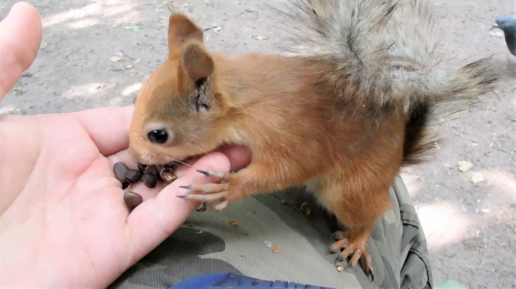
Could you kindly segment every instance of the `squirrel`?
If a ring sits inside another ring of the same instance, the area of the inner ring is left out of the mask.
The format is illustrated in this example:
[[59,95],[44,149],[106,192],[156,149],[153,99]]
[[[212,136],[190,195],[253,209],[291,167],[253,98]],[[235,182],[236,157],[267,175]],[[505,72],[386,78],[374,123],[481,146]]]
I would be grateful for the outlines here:
[[185,199],[205,203],[209,210],[222,210],[229,204],[254,194],[276,191],[296,186],[305,186],[325,209],[332,213],[347,228],[334,234],[336,241],[328,250],[335,255],[339,251],[338,262],[348,260],[353,268],[359,261],[366,273],[373,273],[372,260],[366,248],[375,223],[391,206],[389,189],[398,173],[405,166],[423,163],[439,139],[431,131],[431,127],[446,117],[468,110],[494,88],[500,78],[487,56],[454,70],[443,67],[436,51],[438,34],[427,3],[419,0],[289,0],[287,10],[280,11],[278,18],[285,29],[294,28],[286,47],[295,55],[284,55],[253,52],[233,56],[209,50],[205,45],[203,30],[184,13],[172,13],[169,18],[168,37],[169,57],[150,76],[137,95],[130,130],[130,149],[139,162],[145,164],[164,164],[211,152],[223,145],[239,145],[247,147],[252,153],[251,163],[241,171],[227,173],[199,171],[208,176],[220,179],[220,183],[186,185]]

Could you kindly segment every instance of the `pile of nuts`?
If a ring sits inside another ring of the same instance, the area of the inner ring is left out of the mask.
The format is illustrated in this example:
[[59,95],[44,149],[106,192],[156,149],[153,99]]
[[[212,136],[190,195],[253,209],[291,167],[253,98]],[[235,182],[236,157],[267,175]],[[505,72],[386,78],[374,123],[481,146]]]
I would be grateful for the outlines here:
[[148,188],[154,188],[160,182],[170,183],[177,179],[174,173],[177,166],[171,165],[151,165],[147,166],[142,164],[138,164],[138,169],[136,170],[131,169],[125,164],[121,162],[116,162],[113,168],[114,176],[122,183],[122,187],[124,190],[124,200],[126,204],[131,210],[143,202],[143,198],[137,193],[130,191],[132,184],[142,181]]

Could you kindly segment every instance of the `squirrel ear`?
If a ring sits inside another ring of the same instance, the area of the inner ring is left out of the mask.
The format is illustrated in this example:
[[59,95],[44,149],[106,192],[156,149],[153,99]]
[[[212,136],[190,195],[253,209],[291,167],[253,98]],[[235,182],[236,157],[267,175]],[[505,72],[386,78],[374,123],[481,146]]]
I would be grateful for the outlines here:
[[195,39],[203,43],[203,31],[197,26],[187,17],[184,14],[176,13],[169,17],[168,39],[169,49],[171,50],[176,49],[182,46],[187,40],[191,39]]
[[214,68],[214,63],[212,58],[201,46],[196,43],[191,43],[184,47],[182,61],[183,59],[184,68],[187,74],[192,81],[197,84],[198,80],[204,80],[210,76],[213,72]]

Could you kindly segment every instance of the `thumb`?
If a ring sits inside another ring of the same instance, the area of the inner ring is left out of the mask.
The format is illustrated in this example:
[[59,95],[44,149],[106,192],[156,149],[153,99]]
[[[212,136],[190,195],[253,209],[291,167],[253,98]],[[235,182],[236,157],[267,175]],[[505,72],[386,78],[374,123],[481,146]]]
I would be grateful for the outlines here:
[[133,260],[135,262],[144,256],[167,238],[171,234],[178,229],[195,210],[199,204],[175,197],[181,193],[180,186],[195,184],[215,183],[216,179],[207,177],[196,170],[207,170],[221,172],[229,172],[230,164],[228,157],[222,153],[216,152],[201,157],[191,168],[181,168],[176,174],[180,177],[162,190],[156,198],[147,200],[134,209],[129,216],[127,221],[132,239],[134,251]]
[[33,62],[38,52],[42,37],[42,27],[39,15],[37,11],[31,4],[24,2],[19,2],[14,5],[5,19],[0,24],[0,100],[6,95],[21,77],[21,75]]

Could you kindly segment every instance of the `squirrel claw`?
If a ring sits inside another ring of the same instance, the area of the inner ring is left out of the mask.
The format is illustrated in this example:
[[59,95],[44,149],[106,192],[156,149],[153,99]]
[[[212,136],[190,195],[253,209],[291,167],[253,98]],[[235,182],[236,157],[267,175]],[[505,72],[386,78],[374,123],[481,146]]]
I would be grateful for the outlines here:
[[203,212],[207,211],[207,207],[205,203],[203,203],[195,210],[198,212]]
[[229,181],[230,177],[231,179],[231,174],[229,173],[222,173],[210,171],[200,170],[196,170],[200,173],[203,174],[208,177],[212,177],[220,179],[225,181]]
[[348,235],[344,232],[336,232],[331,236],[337,238],[338,235],[341,239],[337,241],[330,247],[330,251],[337,252],[344,249],[339,255],[334,263],[339,263],[346,260],[351,257],[348,267],[353,268],[360,262],[361,267],[367,275],[371,276],[374,280],[373,272],[372,259],[365,249],[365,243],[363,239],[365,236],[361,238],[356,238],[353,240],[349,240]]
[[204,204],[203,211],[222,210],[227,206],[228,202],[227,198],[228,196],[228,184],[207,184],[202,184],[186,186],[181,186],[181,188],[193,191],[183,195],[177,197],[191,201],[195,201],[200,202]]

